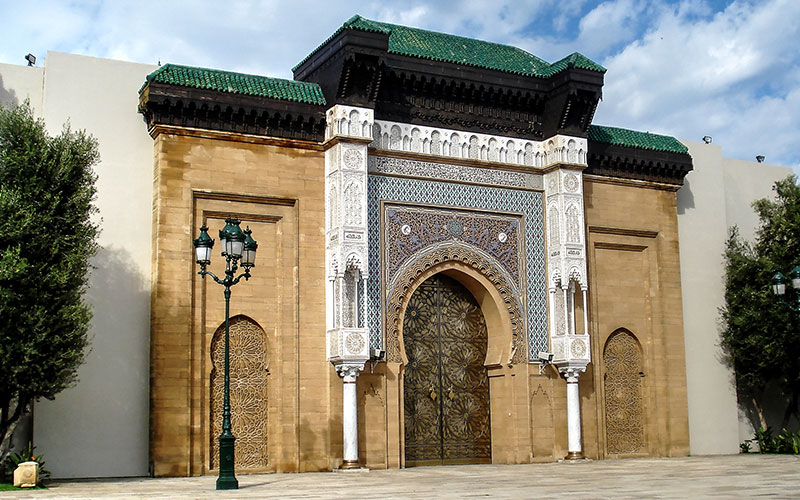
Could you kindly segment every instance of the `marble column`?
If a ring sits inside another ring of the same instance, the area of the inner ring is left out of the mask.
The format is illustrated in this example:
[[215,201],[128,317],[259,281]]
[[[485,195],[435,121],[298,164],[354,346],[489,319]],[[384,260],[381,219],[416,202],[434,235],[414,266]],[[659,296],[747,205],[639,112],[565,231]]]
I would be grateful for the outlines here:
[[567,412],[568,434],[568,453],[565,458],[571,460],[584,458],[582,450],[581,422],[580,409],[580,398],[578,380],[580,374],[586,368],[574,368],[570,367],[562,370],[561,372],[567,383]]
[[342,469],[355,469],[360,468],[358,456],[358,432],[356,383],[358,374],[363,368],[363,364],[343,364],[337,366],[337,370],[343,380],[343,416],[342,420],[343,424],[343,458]]

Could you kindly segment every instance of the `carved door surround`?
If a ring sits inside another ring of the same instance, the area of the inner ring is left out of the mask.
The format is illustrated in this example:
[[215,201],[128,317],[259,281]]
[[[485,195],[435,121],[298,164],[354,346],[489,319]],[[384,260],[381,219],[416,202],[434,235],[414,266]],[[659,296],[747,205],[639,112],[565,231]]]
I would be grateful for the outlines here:
[[641,455],[648,453],[645,431],[646,427],[645,418],[644,363],[642,349],[636,336],[625,328],[616,329],[608,338],[603,349],[603,390],[604,396],[603,407],[605,419],[606,455],[617,456]]
[[405,465],[435,465],[461,463],[488,463],[491,459],[491,446],[488,374],[484,362],[487,340],[485,322],[479,306],[469,292],[457,281],[440,274],[427,279],[417,290],[409,302],[409,309],[404,321],[408,341],[410,362],[403,373],[404,399]]
[[406,365],[408,360],[402,338],[403,320],[409,300],[419,285],[435,274],[442,273],[458,281],[469,290],[480,306],[487,325],[488,343],[485,363],[487,367],[497,367],[505,364],[524,363],[527,354],[524,321],[521,306],[500,273],[493,269],[490,263],[475,253],[460,247],[453,246],[440,249],[427,255],[401,273],[387,302],[386,348],[388,360]]

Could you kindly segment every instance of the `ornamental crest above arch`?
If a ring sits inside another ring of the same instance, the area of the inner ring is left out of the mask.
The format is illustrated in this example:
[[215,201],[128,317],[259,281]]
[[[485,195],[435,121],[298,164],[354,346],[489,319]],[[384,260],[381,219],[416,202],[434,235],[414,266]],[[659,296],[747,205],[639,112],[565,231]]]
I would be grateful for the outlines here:
[[461,242],[474,247],[493,261],[496,266],[504,272],[516,293],[523,289],[524,264],[523,251],[524,246],[522,216],[515,214],[500,214],[488,212],[459,209],[434,208],[411,205],[395,204],[385,204],[384,209],[384,232],[383,239],[384,279],[387,284],[393,283],[398,271],[423,249],[430,246],[447,242]]
[[512,360],[514,364],[525,363],[528,350],[526,345],[523,302],[507,279],[506,273],[502,272],[494,259],[475,248],[463,243],[453,241],[449,243],[434,245],[418,252],[399,269],[391,288],[387,287],[386,299],[386,344],[387,360],[391,362],[401,362],[399,337],[400,313],[403,306],[410,298],[409,291],[425,272],[435,266],[449,262],[458,262],[469,266],[489,280],[503,299],[503,305],[509,314],[511,325],[512,349]]

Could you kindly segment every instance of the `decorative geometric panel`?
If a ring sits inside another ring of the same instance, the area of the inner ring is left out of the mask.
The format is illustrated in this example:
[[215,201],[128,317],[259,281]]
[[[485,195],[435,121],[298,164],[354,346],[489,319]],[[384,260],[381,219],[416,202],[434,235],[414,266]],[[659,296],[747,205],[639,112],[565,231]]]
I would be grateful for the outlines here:
[[[236,438],[235,447],[235,465],[237,469],[260,469],[268,466],[268,425],[267,358],[265,333],[254,321],[244,316],[235,316],[229,321],[230,337],[229,359],[230,373],[230,396],[232,432]],[[211,376],[211,433],[210,437],[211,459],[210,467],[215,470],[219,464],[219,444],[218,439],[222,431],[225,331],[225,327],[223,323],[214,334],[211,345],[211,354],[213,365]]]
[[634,336],[629,331],[619,330],[610,337],[605,346],[603,357],[605,372],[604,376],[605,392],[606,438],[607,454],[631,454],[645,452],[644,431],[644,417],[642,391],[642,353]]
[[380,205],[383,201],[456,208],[463,208],[506,213],[521,214],[524,232],[525,272],[525,300],[528,337],[528,356],[530,361],[537,359],[537,352],[548,350],[547,318],[547,290],[545,272],[543,205],[541,192],[535,191],[387,176],[369,174],[367,192],[369,266],[372,278],[368,280],[367,301],[367,325],[370,329],[371,347],[380,349],[383,345],[384,326],[381,289],[381,280],[374,277],[383,276],[380,242],[381,222]]
[[489,255],[506,273],[517,293],[521,285],[520,279],[524,264],[521,259],[523,246],[520,216],[494,214],[486,212],[445,209],[437,209],[403,205],[392,205],[384,204],[384,245],[385,283],[391,288],[398,270],[421,250],[431,245],[446,242],[465,242]]

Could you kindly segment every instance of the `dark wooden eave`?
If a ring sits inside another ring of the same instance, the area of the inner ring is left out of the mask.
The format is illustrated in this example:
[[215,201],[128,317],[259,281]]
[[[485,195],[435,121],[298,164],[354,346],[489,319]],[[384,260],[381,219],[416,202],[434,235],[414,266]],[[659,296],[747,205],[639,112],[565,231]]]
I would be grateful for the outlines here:
[[583,173],[615,178],[648,181],[679,186],[683,185],[683,179],[693,168],[692,159],[689,154],[651,150],[603,143],[589,140],[588,145],[588,167]]
[[562,133],[585,137],[602,92],[603,74],[598,72],[569,68],[548,78],[538,78],[500,71],[388,53],[388,34],[345,29],[293,71],[295,80],[319,83],[329,105],[340,104],[372,108],[377,119],[529,139],[540,140]]
[[325,107],[319,105],[180,86],[154,82],[149,82],[140,93],[139,109],[150,131],[157,125],[166,125],[254,135],[320,142],[324,141],[325,119]]

